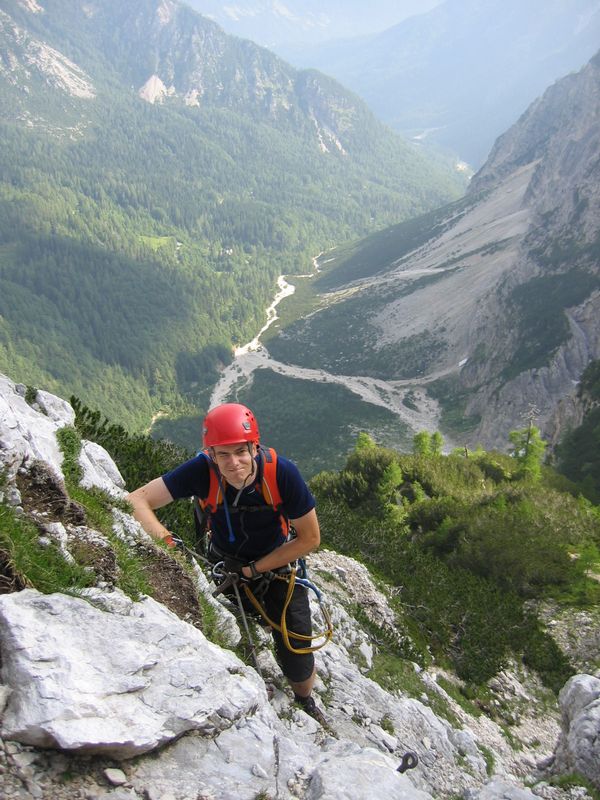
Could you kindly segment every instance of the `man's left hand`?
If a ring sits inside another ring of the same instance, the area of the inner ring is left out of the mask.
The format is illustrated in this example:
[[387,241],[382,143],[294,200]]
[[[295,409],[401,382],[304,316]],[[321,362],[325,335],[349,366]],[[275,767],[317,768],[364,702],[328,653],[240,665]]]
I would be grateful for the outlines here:
[[226,573],[232,573],[243,574],[243,562],[239,561],[239,560],[229,556],[223,559],[223,567]]

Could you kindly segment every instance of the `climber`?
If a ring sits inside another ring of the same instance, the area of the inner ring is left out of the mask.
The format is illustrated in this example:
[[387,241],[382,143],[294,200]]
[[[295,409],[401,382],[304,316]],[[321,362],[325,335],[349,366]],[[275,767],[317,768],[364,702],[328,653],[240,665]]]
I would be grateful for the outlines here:
[[[174,541],[172,533],[161,524],[153,511],[176,499],[198,497],[209,515],[210,541],[207,554],[212,562],[222,562],[226,571],[238,573],[241,582],[261,584],[261,600],[270,618],[281,619],[289,583],[281,580],[265,580],[264,576],[286,569],[320,544],[320,533],[314,498],[293,462],[259,445],[259,425],[250,409],[238,403],[227,403],[213,408],[205,417],[203,427],[203,451],[191,459],[129,494],[135,517],[149,534],[172,547]],[[313,653],[299,640],[291,639],[292,649],[287,648],[280,632],[273,630],[277,660],[293,691],[296,702],[323,725],[325,720],[312,695],[316,673]],[[311,638],[312,626],[307,590],[304,586],[296,584],[285,618],[289,630],[301,635],[304,641]],[[282,501],[277,504],[266,504],[264,483],[266,455],[276,463],[276,485],[268,486],[268,492]],[[291,524],[294,536],[288,532]]]

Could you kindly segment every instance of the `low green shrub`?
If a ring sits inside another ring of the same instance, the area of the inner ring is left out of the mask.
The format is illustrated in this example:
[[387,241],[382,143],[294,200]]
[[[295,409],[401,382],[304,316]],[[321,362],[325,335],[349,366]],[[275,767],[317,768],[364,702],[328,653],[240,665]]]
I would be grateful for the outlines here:
[[567,775],[554,776],[550,778],[549,782],[551,786],[555,786],[565,790],[583,787],[589,797],[593,800],[600,800],[600,792],[596,786],[590,781],[579,773],[572,773]]
[[[517,477],[515,458],[479,450],[472,455],[403,455],[375,446],[361,446],[354,450],[341,473],[321,473],[310,483],[317,497],[323,542],[340,552],[359,558],[396,590],[409,635],[417,652],[424,653],[429,649],[439,663],[451,666],[463,680],[481,685],[515,658],[523,658],[555,692],[572,672],[568,659],[523,609],[525,598],[552,597],[564,603],[591,602],[600,595],[598,585],[586,575],[597,566],[600,535],[599,510],[570,493],[558,490],[548,467],[541,470],[537,483]],[[390,498],[390,488],[397,492],[397,503],[403,514],[394,517],[382,513],[382,497]]]
[[546,632],[542,630],[538,620],[534,617],[528,616],[521,634],[522,638],[523,662],[538,673],[546,686],[552,689],[557,694],[565,683],[575,672],[566,655],[562,652],[554,639]]

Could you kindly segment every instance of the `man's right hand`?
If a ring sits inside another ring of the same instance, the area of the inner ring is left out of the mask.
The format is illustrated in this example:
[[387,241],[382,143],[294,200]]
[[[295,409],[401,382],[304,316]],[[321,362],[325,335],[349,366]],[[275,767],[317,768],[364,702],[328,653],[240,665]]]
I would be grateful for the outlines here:
[[242,567],[244,566],[244,562],[240,561],[237,559],[228,556],[223,559],[223,567],[225,572],[231,573],[235,573],[241,575]]
[[178,549],[183,551],[184,547],[184,543],[180,538],[173,534],[169,533],[169,534],[161,539],[166,544],[168,548],[173,549]]

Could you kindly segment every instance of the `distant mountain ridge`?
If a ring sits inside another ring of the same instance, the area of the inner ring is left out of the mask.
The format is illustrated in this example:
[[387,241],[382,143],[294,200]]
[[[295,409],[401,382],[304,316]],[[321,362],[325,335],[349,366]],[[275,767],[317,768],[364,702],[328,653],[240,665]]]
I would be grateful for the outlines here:
[[89,0],[4,0],[0,5],[0,88],[2,151],[0,155],[0,363],[20,380],[77,395],[128,424],[143,428],[160,409],[185,414],[201,409],[220,365],[230,359],[233,345],[252,337],[260,328],[280,272],[305,271],[322,247],[431,207],[461,192],[461,177],[427,159],[377,121],[362,101],[330,78],[311,71],[298,72],[264,48],[228,36],[214,23],[174,0]]
[[552,82],[581,67],[594,55],[600,40],[600,3],[596,0],[532,0],[524,4],[517,0],[447,0],[426,13],[412,17],[377,35],[360,40],[336,43],[323,47],[305,48],[287,56],[297,65],[315,67],[333,76],[359,93],[379,116],[404,134],[451,149],[476,169],[483,164],[497,136],[507,129]]
[[[301,106],[302,100],[308,105],[306,89],[318,83],[316,76],[311,79],[308,73],[299,73],[267,50],[229,37],[213,22],[197,14],[183,4],[169,0],[158,3],[153,0],[139,0],[125,5],[117,2],[78,4],[50,0],[32,13],[29,5],[16,4],[13,13],[17,21],[28,26],[22,29],[7,15],[3,15],[3,29],[6,35],[25,42],[26,52],[49,47],[45,42],[49,34],[57,45],[68,50],[81,46],[81,39],[88,47],[79,54],[78,63],[91,73],[97,65],[98,55],[111,64],[113,74],[119,82],[125,81],[140,92],[152,79],[165,86],[165,96],[182,98],[188,106],[217,105],[240,110],[240,103],[262,115],[263,111],[273,117],[289,115],[297,125],[307,110]],[[337,92],[352,116],[367,113],[347,91],[338,86]],[[331,79],[324,78],[317,91],[324,97],[336,86]],[[56,51],[54,70],[58,72],[58,62],[67,57]],[[80,68],[67,58],[71,74]],[[70,4],[72,11],[68,22],[63,15]],[[45,38],[44,42],[33,39],[36,32]]]
[[255,41],[274,50],[285,57],[286,44],[309,44],[383,30],[413,14],[422,13],[437,4],[441,0],[375,0],[367,5],[359,0],[245,0],[235,3],[223,3],[218,0],[189,0],[189,4],[203,14],[216,21],[229,33]]

